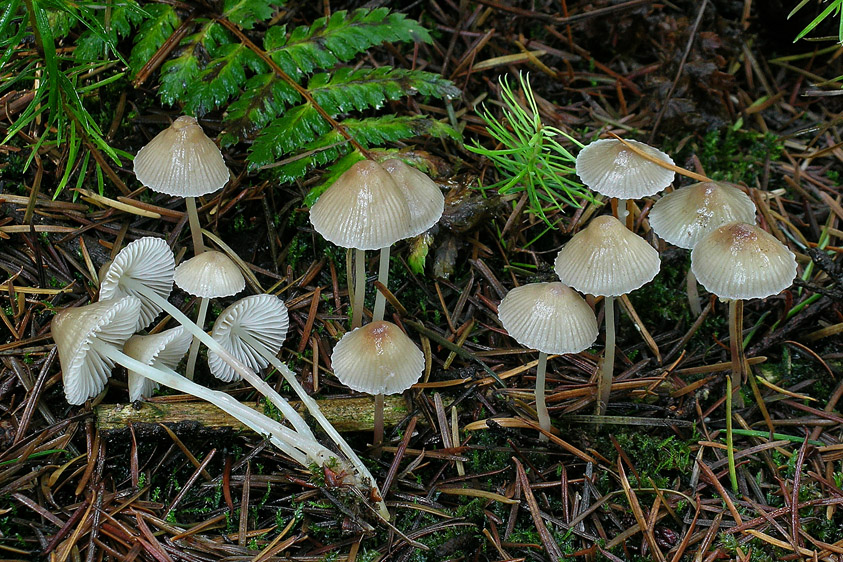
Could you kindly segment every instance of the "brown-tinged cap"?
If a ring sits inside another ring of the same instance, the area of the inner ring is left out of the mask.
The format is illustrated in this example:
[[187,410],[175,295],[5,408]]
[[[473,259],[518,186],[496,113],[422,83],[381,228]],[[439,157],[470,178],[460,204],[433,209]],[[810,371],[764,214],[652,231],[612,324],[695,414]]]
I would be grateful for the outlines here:
[[763,298],[777,294],[790,286],[796,276],[797,266],[795,255],[773,236],[757,226],[740,223],[730,223],[715,230],[696,244],[691,254],[691,268],[698,281],[710,292],[723,299],[736,300]]
[[381,164],[391,176],[406,198],[410,214],[409,236],[416,236],[430,229],[441,217],[444,211],[444,196],[441,190],[433,180],[422,172],[408,165],[399,159],[388,159]]

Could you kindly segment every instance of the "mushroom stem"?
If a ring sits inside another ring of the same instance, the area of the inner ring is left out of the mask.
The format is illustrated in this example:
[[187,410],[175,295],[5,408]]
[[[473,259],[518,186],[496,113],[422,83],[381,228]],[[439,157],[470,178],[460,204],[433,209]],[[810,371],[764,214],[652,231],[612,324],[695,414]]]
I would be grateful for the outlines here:
[[617,202],[618,219],[623,225],[628,227],[627,220],[628,212],[627,203],[627,199],[618,199]]
[[[194,336],[189,350],[187,366],[186,367],[186,377],[190,380],[194,380],[194,372],[199,350],[200,342],[198,338]],[[202,329],[204,329],[204,324],[207,313],[209,299],[200,297],[199,302],[200,300],[199,310],[197,316],[196,325]]]
[[355,269],[355,276],[354,297],[352,311],[352,323],[351,328],[352,330],[362,325],[363,311],[365,295],[365,250],[355,249],[354,265]]
[[[378,280],[385,290],[388,286],[389,265],[390,255],[390,246],[380,249],[379,271]],[[384,293],[379,290],[377,290],[373,314],[373,322],[382,321],[384,316],[386,301]]]
[[[545,390],[546,371],[547,359],[547,353],[543,352],[539,352],[538,362],[536,374],[536,386],[535,390],[536,404],[536,410],[540,427],[549,432],[551,429],[551,423],[546,403]],[[540,434],[539,441],[547,441],[548,437],[544,434]]]
[[695,317],[699,317],[702,312],[702,310],[699,299],[699,293],[697,289],[697,280],[695,275],[690,267],[686,276],[686,291],[689,303],[690,310]]
[[214,391],[190,381],[171,370],[154,368],[125,354],[114,347],[94,338],[90,343],[93,349],[123,366],[157,383],[210,402],[258,433],[271,436],[273,444],[304,467],[312,461],[320,465],[334,455],[313,439],[305,437],[282,426],[277,422],[244,405],[222,392]]
[[202,329],[195,324],[176,307],[167,300],[142,284],[129,281],[123,281],[125,288],[133,290],[148,299],[167,313],[194,336],[234,369],[241,377],[245,379],[274,405],[278,408],[300,434],[313,438],[313,434],[306,422],[286,400],[282,397],[266,382],[233,356],[221,345]]
[[374,425],[373,440],[374,456],[379,457],[381,453],[381,447],[383,443],[384,429],[384,394],[378,394],[374,396],[375,401],[374,408]]
[[204,251],[204,247],[198,213],[195,200],[195,197],[186,197],[185,199],[190,229],[194,251],[194,255],[199,255]]
[[[265,359],[279,372],[290,385],[304,405],[320,426],[362,476],[369,479],[372,486],[376,486],[374,478],[358,456],[341,435],[325,416],[314,399],[306,392],[290,369],[255,338],[245,332],[238,334],[241,340],[247,344]],[[381,401],[381,435],[383,432],[383,401]],[[375,419],[375,426],[377,429],[377,413]]]
[[605,297],[604,301],[605,321],[606,329],[604,358],[602,369],[598,378],[598,392],[597,415],[604,415],[607,407],[611,391],[615,353],[615,331],[614,308],[614,297]]
[[740,390],[744,376],[744,370],[745,360],[742,337],[743,329],[743,300],[735,299],[729,302],[730,347],[732,368],[731,381],[733,406],[738,407],[743,407],[744,403]]

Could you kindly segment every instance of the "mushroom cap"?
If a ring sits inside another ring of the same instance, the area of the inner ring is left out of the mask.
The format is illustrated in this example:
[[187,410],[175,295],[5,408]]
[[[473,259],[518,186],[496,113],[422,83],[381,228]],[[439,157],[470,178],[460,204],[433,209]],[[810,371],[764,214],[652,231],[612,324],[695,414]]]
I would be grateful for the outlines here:
[[353,390],[373,395],[383,394],[388,395],[403,392],[420,379],[425,363],[423,353],[397,325],[386,321],[376,321],[346,333],[334,348],[331,358],[334,373],[341,382]]
[[[256,372],[268,366],[268,362],[241,338],[241,334],[247,334],[261,342],[271,354],[275,355],[281,350],[289,325],[289,318],[286,306],[280,298],[269,294],[260,294],[243,298],[226,308],[219,316],[215,322],[210,335],[238,360]],[[208,362],[210,370],[214,376],[226,382],[240,380],[240,375],[214,352],[208,351]]]
[[[123,350],[125,354],[141,362],[156,368],[162,366],[172,369],[176,368],[181,360],[187,352],[192,340],[192,335],[181,326],[151,335],[135,335],[128,339],[124,345]],[[151,396],[153,391],[160,386],[156,383],[133,370],[128,370],[128,379],[129,397],[132,402]]]
[[756,208],[749,196],[737,187],[722,182],[701,182],[684,187],[663,196],[653,206],[649,214],[649,221],[656,234],[667,242],[684,249],[692,249],[699,240],[718,227],[731,222],[754,223]]
[[129,295],[137,297],[142,303],[141,310],[136,330],[140,330],[150,325],[161,311],[159,307],[128,285],[135,283],[144,285],[166,299],[172,290],[175,265],[173,252],[163,239],[152,237],[145,237],[134,241],[121,250],[101,276],[99,300],[103,301],[116,299]]
[[577,353],[589,347],[595,342],[598,335],[598,324],[594,312],[580,295],[560,282],[527,284],[510,290],[498,306],[498,316],[504,328],[519,344],[549,354]]
[[139,181],[152,190],[174,196],[185,197],[197,197],[215,192],[225,185],[230,175],[220,150],[216,145],[205,133],[195,118],[188,116],[181,116],[174,121],[171,126],[161,132],[139,151],[134,160],[134,172]]
[[397,241],[410,236],[410,213],[407,200],[388,172],[379,164],[370,160],[364,160],[356,163],[338,178],[330,188],[323,193],[310,209],[310,219],[315,230],[327,240],[341,247],[365,250],[375,250],[390,246]]
[[643,239],[630,231],[613,216],[603,215],[591,220],[587,227],[575,235],[560,251],[555,262],[555,271],[563,283],[581,292],[599,296],[612,297],[626,294],[639,288],[653,279],[660,269],[659,253]]
[[119,299],[95,303],[80,307],[68,308],[58,313],[53,319],[51,324],[52,336],[59,352],[65,395],[68,402],[74,405],[82,404],[89,398],[97,395],[104,387],[114,366],[114,362],[91,348],[92,340],[98,340],[118,348],[134,333],[141,307],[141,303],[136,297],[126,296]]
[[389,159],[381,163],[404,194],[409,208],[410,216],[410,236],[416,236],[426,231],[436,224],[443,214],[445,201],[443,193],[432,179],[422,172],[408,165],[399,159]]
[[207,250],[182,263],[175,269],[174,280],[177,286],[192,295],[202,298],[217,298],[231,296],[243,290],[245,286],[245,279],[239,267],[224,253],[213,250]]
[[[637,155],[616,139],[601,139],[591,143],[582,149],[577,156],[575,167],[577,174],[587,187],[606,196],[624,199],[637,199],[658,193],[672,183],[675,173]],[[637,141],[625,139],[625,142],[630,143],[649,155],[673,166],[673,160],[666,154],[653,147]]]
[[777,294],[790,286],[796,276],[797,266],[795,255],[773,236],[757,226],[735,222],[721,226],[697,243],[691,253],[691,269],[699,282],[710,292],[723,299],[736,300],[763,298]]

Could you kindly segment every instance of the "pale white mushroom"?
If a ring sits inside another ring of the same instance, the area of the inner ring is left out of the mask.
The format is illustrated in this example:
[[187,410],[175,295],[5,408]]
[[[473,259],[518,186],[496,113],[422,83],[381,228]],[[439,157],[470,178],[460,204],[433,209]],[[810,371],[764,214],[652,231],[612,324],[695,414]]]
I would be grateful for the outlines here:
[[[187,351],[191,341],[191,335],[185,331],[183,327],[179,326],[156,334],[148,335],[135,335],[128,339],[123,347],[124,353],[142,362],[155,368],[165,367],[174,370]],[[159,387],[158,383],[133,370],[128,370],[128,381],[129,399],[133,402],[151,396],[154,390]]]
[[[361,326],[365,291],[365,251],[387,248],[397,241],[410,236],[410,213],[407,200],[388,172],[379,164],[370,160],[363,160],[355,164],[338,178],[319,198],[310,209],[310,219],[315,230],[327,240],[341,247],[355,249],[354,299],[352,311],[352,328]],[[381,257],[381,269],[388,268],[388,259]]]
[[[536,379],[536,408],[540,426],[548,432],[552,428],[545,398],[545,382],[547,355],[577,353],[591,346],[598,336],[598,325],[594,312],[580,295],[561,282],[527,284],[510,290],[498,306],[498,316],[504,328],[519,344],[539,351]],[[542,441],[547,437],[542,433]]]
[[[196,324],[203,328],[210,299],[233,296],[245,288],[245,279],[239,267],[224,253],[213,250],[207,250],[180,264],[175,270],[174,277],[175,284],[186,292],[199,298],[199,310],[197,316]],[[194,377],[195,365],[199,349],[199,342],[198,338],[193,338],[186,368],[186,375],[191,381]]]
[[555,262],[555,271],[563,283],[584,293],[605,297],[606,344],[603,368],[598,378],[598,413],[604,413],[610,395],[615,353],[614,297],[621,296],[639,288],[653,279],[660,269],[659,253],[643,239],[630,231],[612,216],[605,215],[593,219],[586,228],[575,235],[560,251]]
[[222,188],[228,180],[230,175],[220,150],[213,141],[206,135],[196,119],[190,116],[181,116],[174,121],[171,126],[161,132],[139,151],[134,160],[134,172],[140,182],[154,191],[185,198],[195,253],[197,256],[204,248],[195,200],[196,197],[212,193]]

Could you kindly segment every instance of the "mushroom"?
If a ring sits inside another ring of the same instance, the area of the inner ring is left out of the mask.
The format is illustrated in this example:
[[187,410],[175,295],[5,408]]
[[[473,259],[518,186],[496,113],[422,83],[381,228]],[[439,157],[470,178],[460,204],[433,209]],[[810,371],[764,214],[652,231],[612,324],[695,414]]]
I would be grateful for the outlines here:
[[[218,316],[211,333],[212,337],[234,356],[255,371],[259,371],[271,365],[280,372],[310,413],[355,468],[374,484],[374,479],[366,467],[342,436],[324,415],[316,402],[304,389],[288,366],[277,358],[285,338],[289,323],[287,308],[280,298],[267,294],[244,297],[227,308]],[[237,373],[214,352],[210,352],[208,358],[210,370],[217,377],[226,381],[238,379]]]
[[206,135],[196,119],[190,116],[180,116],[169,127],[158,134],[146,145],[140,149],[134,160],[134,172],[140,182],[154,191],[185,198],[195,255],[200,254],[204,249],[195,198],[218,191],[227,183],[230,174],[221,152],[214,142]]
[[[166,368],[174,370],[187,351],[191,341],[191,335],[185,331],[183,327],[179,326],[153,335],[134,335],[127,340],[123,347],[124,353],[155,368]],[[159,387],[157,383],[135,371],[128,370],[128,379],[129,399],[133,402],[151,396],[153,391]]]
[[[777,294],[790,286],[796,276],[797,266],[795,255],[773,236],[757,226],[735,222],[720,227],[698,242],[691,253],[691,268],[699,282],[711,293],[729,302],[730,341],[732,365],[732,388],[737,390],[742,383],[745,365],[742,338],[743,301],[749,299],[764,298]],[[736,402],[740,402],[740,393],[734,395]]]
[[[61,362],[66,397],[71,404],[80,404],[102,390],[113,367],[117,364],[153,381],[210,402],[260,434],[269,434],[274,445],[300,464],[307,467],[312,461],[322,466],[336,456],[314,440],[305,438],[254,410],[243,405],[224,393],[213,391],[188,380],[162,365],[153,367],[146,363],[155,353],[139,353],[143,360],[125,354],[120,349],[133,333],[142,307],[140,300],[132,295],[115,299],[63,310],[53,318],[51,328]],[[141,346],[130,346],[130,351],[138,352]]]
[[336,345],[332,353],[331,360],[334,373],[338,380],[353,390],[375,396],[375,417],[373,445],[379,447],[383,440],[383,417],[384,395],[402,393],[419,380],[425,365],[424,355],[397,325],[386,321],[375,321],[365,326],[347,332]]
[[[538,350],[539,354],[536,376],[536,409],[540,426],[547,431],[551,431],[551,423],[545,399],[545,380],[547,355],[577,353],[591,346],[596,340],[599,330],[594,312],[580,295],[560,282],[527,284],[510,290],[498,306],[498,316],[504,328],[519,344]],[[542,434],[539,439],[547,440],[546,435]]]
[[[438,186],[424,173],[408,165],[399,159],[388,159],[382,163],[383,168],[388,172],[402,192],[407,202],[410,215],[410,220],[407,238],[418,236],[428,230],[439,221],[444,211],[444,196]],[[383,286],[387,287],[389,268],[389,257],[390,247],[385,247],[381,251],[378,280]],[[378,291],[376,295],[375,305],[373,311],[373,321],[383,320],[385,307],[385,299],[384,294]]]
[[[674,172],[642,157],[627,148],[619,139],[601,139],[593,142],[583,148],[577,155],[575,166],[576,172],[585,185],[594,191],[609,197],[618,198],[618,217],[622,223],[626,223],[627,208],[626,200],[643,198],[657,193],[671,184],[675,176]],[[625,142],[632,144],[649,155],[670,165],[674,164],[672,159],[666,154],[653,147],[637,141],[625,139]]]
[[379,164],[370,160],[363,160],[355,164],[338,178],[330,188],[323,193],[310,209],[310,219],[314,229],[326,239],[338,246],[355,249],[355,272],[354,299],[352,313],[352,328],[359,327],[362,323],[365,288],[365,250],[386,250],[386,259],[381,255],[380,271],[388,270],[388,254],[391,244],[409,236],[410,215],[407,200],[388,172]]
[[606,346],[602,370],[598,377],[598,415],[605,412],[611,390],[615,349],[614,297],[621,296],[639,288],[653,279],[660,269],[659,254],[645,240],[631,232],[612,216],[604,215],[593,219],[586,228],[575,235],[559,252],[555,262],[555,271],[563,283],[583,293],[605,297]]
[[[199,308],[196,323],[199,327],[204,328],[209,299],[233,296],[245,288],[245,280],[239,268],[228,256],[221,252],[213,250],[207,250],[180,264],[175,270],[174,277],[175,283],[183,290],[190,294],[199,298]],[[192,381],[199,348],[199,342],[198,338],[193,338],[186,368],[186,376]]]

